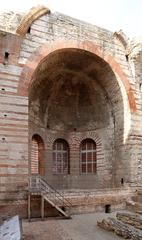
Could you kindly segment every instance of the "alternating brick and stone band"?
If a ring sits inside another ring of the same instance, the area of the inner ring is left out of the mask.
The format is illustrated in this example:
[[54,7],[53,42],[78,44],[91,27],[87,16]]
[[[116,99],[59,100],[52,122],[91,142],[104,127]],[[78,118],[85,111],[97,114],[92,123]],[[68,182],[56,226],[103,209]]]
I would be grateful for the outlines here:
[[[48,183],[58,190],[63,191],[66,198],[70,198],[74,207],[73,212],[105,211],[106,205],[110,205],[112,210],[118,208],[125,208],[126,204],[142,185],[142,127],[141,114],[142,104],[141,100],[142,50],[142,39],[136,39],[130,42],[122,31],[113,33],[109,31],[56,12],[52,13],[49,9],[43,6],[39,6],[30,10],[28,14],[18,13],[5,13],[0,15],[0,105],[1,109],[0,122],[0,200],[0,214],[11,214],[18,213],[27,218],[28,179],[30,175],[39,174],[45,178]],[[39,201],[33,202],[35,217],[38,213],[34,209],[40,207]]]

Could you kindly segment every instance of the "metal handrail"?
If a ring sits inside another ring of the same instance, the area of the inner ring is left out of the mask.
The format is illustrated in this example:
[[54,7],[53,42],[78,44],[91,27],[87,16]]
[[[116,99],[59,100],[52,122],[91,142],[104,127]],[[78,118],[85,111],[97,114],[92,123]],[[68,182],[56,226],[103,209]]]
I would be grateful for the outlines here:
[[[39,175],[35,175],[37,176],[31,176],[30,179],[30,188],[32,188],[33,190],[33,188],[37,190],[37,189],[42,192],[43,190],[44,194],[45,194],[49,195],[46,197],[50,198],[48,197],[52,198],[52,201],[56,201],[60,202],[61,205],[65,207],[72,207],[72,206],[71,202],[66,199],[63,194],[62,194],[50,185],[48,184],[44,178]],[[35,184],[33,187],[33,180],[35,180]]]
[[64,194],[62,194],[49,184],[45,181],[45,179],[41,177],[42,181],[46,183],[44,184],[47,184],[50,188],[51,189],[59,196],[64,199],[62,200],[67,203],[65,204],[71,206],[72,206],[71,202],[64,197]]

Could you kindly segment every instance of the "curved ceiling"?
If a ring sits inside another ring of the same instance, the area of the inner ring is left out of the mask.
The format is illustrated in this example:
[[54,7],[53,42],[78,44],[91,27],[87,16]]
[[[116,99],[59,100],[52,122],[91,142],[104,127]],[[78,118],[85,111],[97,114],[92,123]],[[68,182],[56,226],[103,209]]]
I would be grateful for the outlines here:
[[75,49],[65,49],[56,51],[48,55],[38,67],[35,72],[33,78],[33,83],[30,90],[30,105],[32,109],[37,101],[39,105],[39,110],[38,115],[42,122],[52,129],[80,129],[85,128],[89,129],[97,127],[104,127],[109,125],[112,108],[112,92],[107,91],[114,79],[114,81],[116,86],[115,76],[108,64],[97,56],[86,51]]
[[[42,92],[46,91],[46,87],[49,89],[53,83],[54,86],[62,83],[66,80],[64,79],[74,82],[74,84],[83,80],[82,78],[86,77],[89,82],[89,79],[95,79],[103,89],[106,89],[106,81],[109,83],[113,78],[115,82],[115,76],[110,67],[104,60],[97,56],[89,52],[83,50],[75,49],[62,49],[64,50],[59,50],[52,53],[47,56],[38,67],[35,72],[33,78],[33,83],[30,90],[30,97],[33,99],[41,95],[45,97],[47,95]],[[36,95],[34,94],[36,89]]]

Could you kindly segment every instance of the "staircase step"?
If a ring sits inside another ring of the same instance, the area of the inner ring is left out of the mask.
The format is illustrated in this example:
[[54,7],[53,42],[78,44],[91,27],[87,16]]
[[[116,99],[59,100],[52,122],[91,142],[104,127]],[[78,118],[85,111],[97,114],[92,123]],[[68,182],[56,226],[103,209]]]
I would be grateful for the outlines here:
[[39,175],[37,176],[31,176],[30,178],[30,182],[29,191],[31,195],[39,195],[43,196],[46,201],[51,205],[58,210],[59,213],[67,219],[70,219],[71,217],[70,215],[66,213],[62,207],[67,208],[71,207],[71,203],[66,199],[65,199],[63,194],[59,192],[47,183],[46,180]]
[[54,207],[64,216],[65,216],[66,219],[71,219],[71,216],[69,215],[58,206],[55,204],[54,203],[54,202],[50,200],[47,196],[44,196],[44,199]]

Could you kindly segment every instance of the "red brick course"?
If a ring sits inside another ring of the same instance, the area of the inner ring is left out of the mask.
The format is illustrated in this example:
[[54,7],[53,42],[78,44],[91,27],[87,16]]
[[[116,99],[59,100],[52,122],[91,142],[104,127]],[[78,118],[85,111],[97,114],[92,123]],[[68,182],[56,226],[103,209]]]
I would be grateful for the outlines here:
[[136,105],[134,95],[129,82],[126,75],[123,71],[122,69],[115,59],[109,54],[103,51],[100,47],[96,45],[92,42],[88,41],[78,42],[80,41],[66,41],[58,42],[58,41],[48,45],[50,44],[44,44],[40,49],[39,47],[35,53],[31,55],[23,69],[20,79],[18,89],[18,94],[22,96],[28,96],[28,91],[32,83],[32,77],[38,65],[51,53],[57,50],[65,48],[76,48],[88,51],[98,56],[108,63],[109,65],[112,69],[120,78],[125,88],[126,92],[128,96],[129,104],[132,113],[136,111]]

